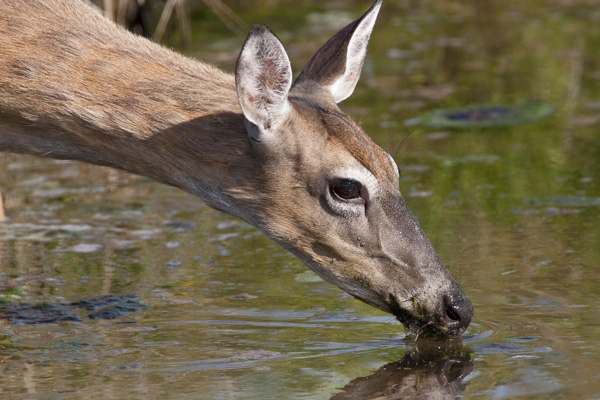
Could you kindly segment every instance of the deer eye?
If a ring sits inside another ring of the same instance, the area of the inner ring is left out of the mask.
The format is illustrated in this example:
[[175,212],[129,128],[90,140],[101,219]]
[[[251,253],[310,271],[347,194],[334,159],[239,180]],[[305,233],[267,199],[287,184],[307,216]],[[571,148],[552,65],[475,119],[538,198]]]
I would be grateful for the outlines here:
[[344,201],[351,201],[362,200],[361,193],[362,187],[361,183],[354,180],[346,179],[340,179],[333,181],[330,185],[330,189],[335,198]]

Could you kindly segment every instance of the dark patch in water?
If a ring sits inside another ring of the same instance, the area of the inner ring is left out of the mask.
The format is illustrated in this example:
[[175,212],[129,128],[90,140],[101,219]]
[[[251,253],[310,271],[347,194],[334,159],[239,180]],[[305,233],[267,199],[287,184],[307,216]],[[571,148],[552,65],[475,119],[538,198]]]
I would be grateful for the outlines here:
[[70,303],[40,303],[36,304],[24,303],[14,303],[0,304],[0,318],[16,323],[27,324],[40,324],[62,322],[84,322],[77,314],[77,310],[83,309],[89,311],[94,311],[86,316],[91,319],[112,319],[125,316],[148,306],[137,301],[138,297],[133,295],[124,295],[120,296],[112,295],[108,295],[97,298]]
[[448,119],[457,121],[474,122],[484,121],[497,119],[504,115],[512,112],[512,110],[508,108],[504,107],[487,107],[489,108],[473,109],[471,110],[453,113],[448,113],[446,116]]
[[83,322],[79,317],[68,310],[69,305],[64,304],[44,303],[33,304],[27,303],[9,303],[0,305],[0,318],[8,320],[16,323],[33,324],[38,324],[60,322]]
[[553,113],[554,107],[547,103],[534,101],[517,105],[505,106],[475,105],[459,108],[433,110],[425,113],[418,118],[404,122],[409,125],[416,124],[423,124],[431,127],[440,128],[501,127],[521,125],[537,121],[548,116]]
[[131,313],[136,312],[143,308],[150,307],[147,305],[140,303],[136,300],[139,297],[132,295],[124,295],[122,296],[108,295],[102,297],[90,300],[84,300],[79,302],[71,303],[71,305],[91,311],[99,310],[88,315],[89,319],[112,319],[127,315]]

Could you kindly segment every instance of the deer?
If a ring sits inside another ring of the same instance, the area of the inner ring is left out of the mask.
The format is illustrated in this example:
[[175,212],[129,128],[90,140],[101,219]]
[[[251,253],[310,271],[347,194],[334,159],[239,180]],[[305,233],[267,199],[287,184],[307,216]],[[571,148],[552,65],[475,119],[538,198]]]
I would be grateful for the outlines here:
[[71,160],[116,168],[174,186],[202,199],[208,205],[250,223],[298,258],[323,279],[362,301],[394,316],[411,335],[444,338],[459,337],[472,322],[473,305],[445,267],[400,193],[398,168],[393,158],[370,138],[354,119],[337,106],[352,94],[357,84],[382,0],[377,0],[363,16],[343,28],[318,49],[294,80],[287,50],[267,26],[260,24],[251,27],[232,74],[185,56],[131,33],[108,20],[82,0],[2,0],[0,4],[0,151]]

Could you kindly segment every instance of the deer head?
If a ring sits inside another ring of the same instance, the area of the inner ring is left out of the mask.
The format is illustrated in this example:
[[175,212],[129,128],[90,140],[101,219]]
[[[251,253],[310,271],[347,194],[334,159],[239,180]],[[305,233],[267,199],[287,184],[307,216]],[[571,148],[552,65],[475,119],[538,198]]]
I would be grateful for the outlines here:
[[341,288],[356,298],[394,315],[411,332],[426,335],[447,337],[461,334],[470,323],[473,313],[471,303],[445,268],[400,193],[398,169],[392,157],[373,142],[353,119],[341,111],[337,104],[351,95],[357,83],[365,58],[369,39],[381,4],[378,0],[364,16],[345,27],[321,47],[294,81],[288,55],[278,39],[264,24],[252,28],[240,54],[236,68],[236,88],[251,146],[252,156],[257,166],[254,200],[242,217],[252,222],[300,259],[325,280]]

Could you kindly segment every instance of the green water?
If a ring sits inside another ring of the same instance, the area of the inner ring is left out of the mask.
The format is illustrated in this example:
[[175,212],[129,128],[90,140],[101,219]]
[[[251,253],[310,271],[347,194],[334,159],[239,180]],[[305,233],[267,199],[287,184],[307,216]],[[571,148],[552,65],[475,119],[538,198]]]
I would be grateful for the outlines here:
[[[593,1],[386,1],[375,29],[363,75],[353,97],[341,104],[403,168],[400,188],[441,257],[474,304],[476,317],[463,339],[452,343],[412,343],[405,341],[402,327],[391,317],[357,301],[311,275],[300,262],[249,225],[211,209],[181,191],[109,169],[0,153],[0,183],[10,221],[0,224],[0,282],[28,303],[66,303],[108,295],[134,295],[148,307],[116,319],[90,319],[82,309],[74,312],[83,321],[30,325],[0,320],[0,399],[39,399],[140,398],[156,399],[265,399],[391,398],[582,399],[600,398],[600,60],[600,5]],[[247,23],[266,22],[284,42],[296,72],[331,34],[369,7],[365,1],[340,2],[245,1],[229,3]],[[435,131],[421,126],[406,126],[405,122],[430,110],[482,104],[509,105],[538,100],[555,105],[555,114],[533,124],[503,128]],[[193,45],[185,51],[231,71],[242,41],[229,33],[214,16],[199,7],[193,18]]]

